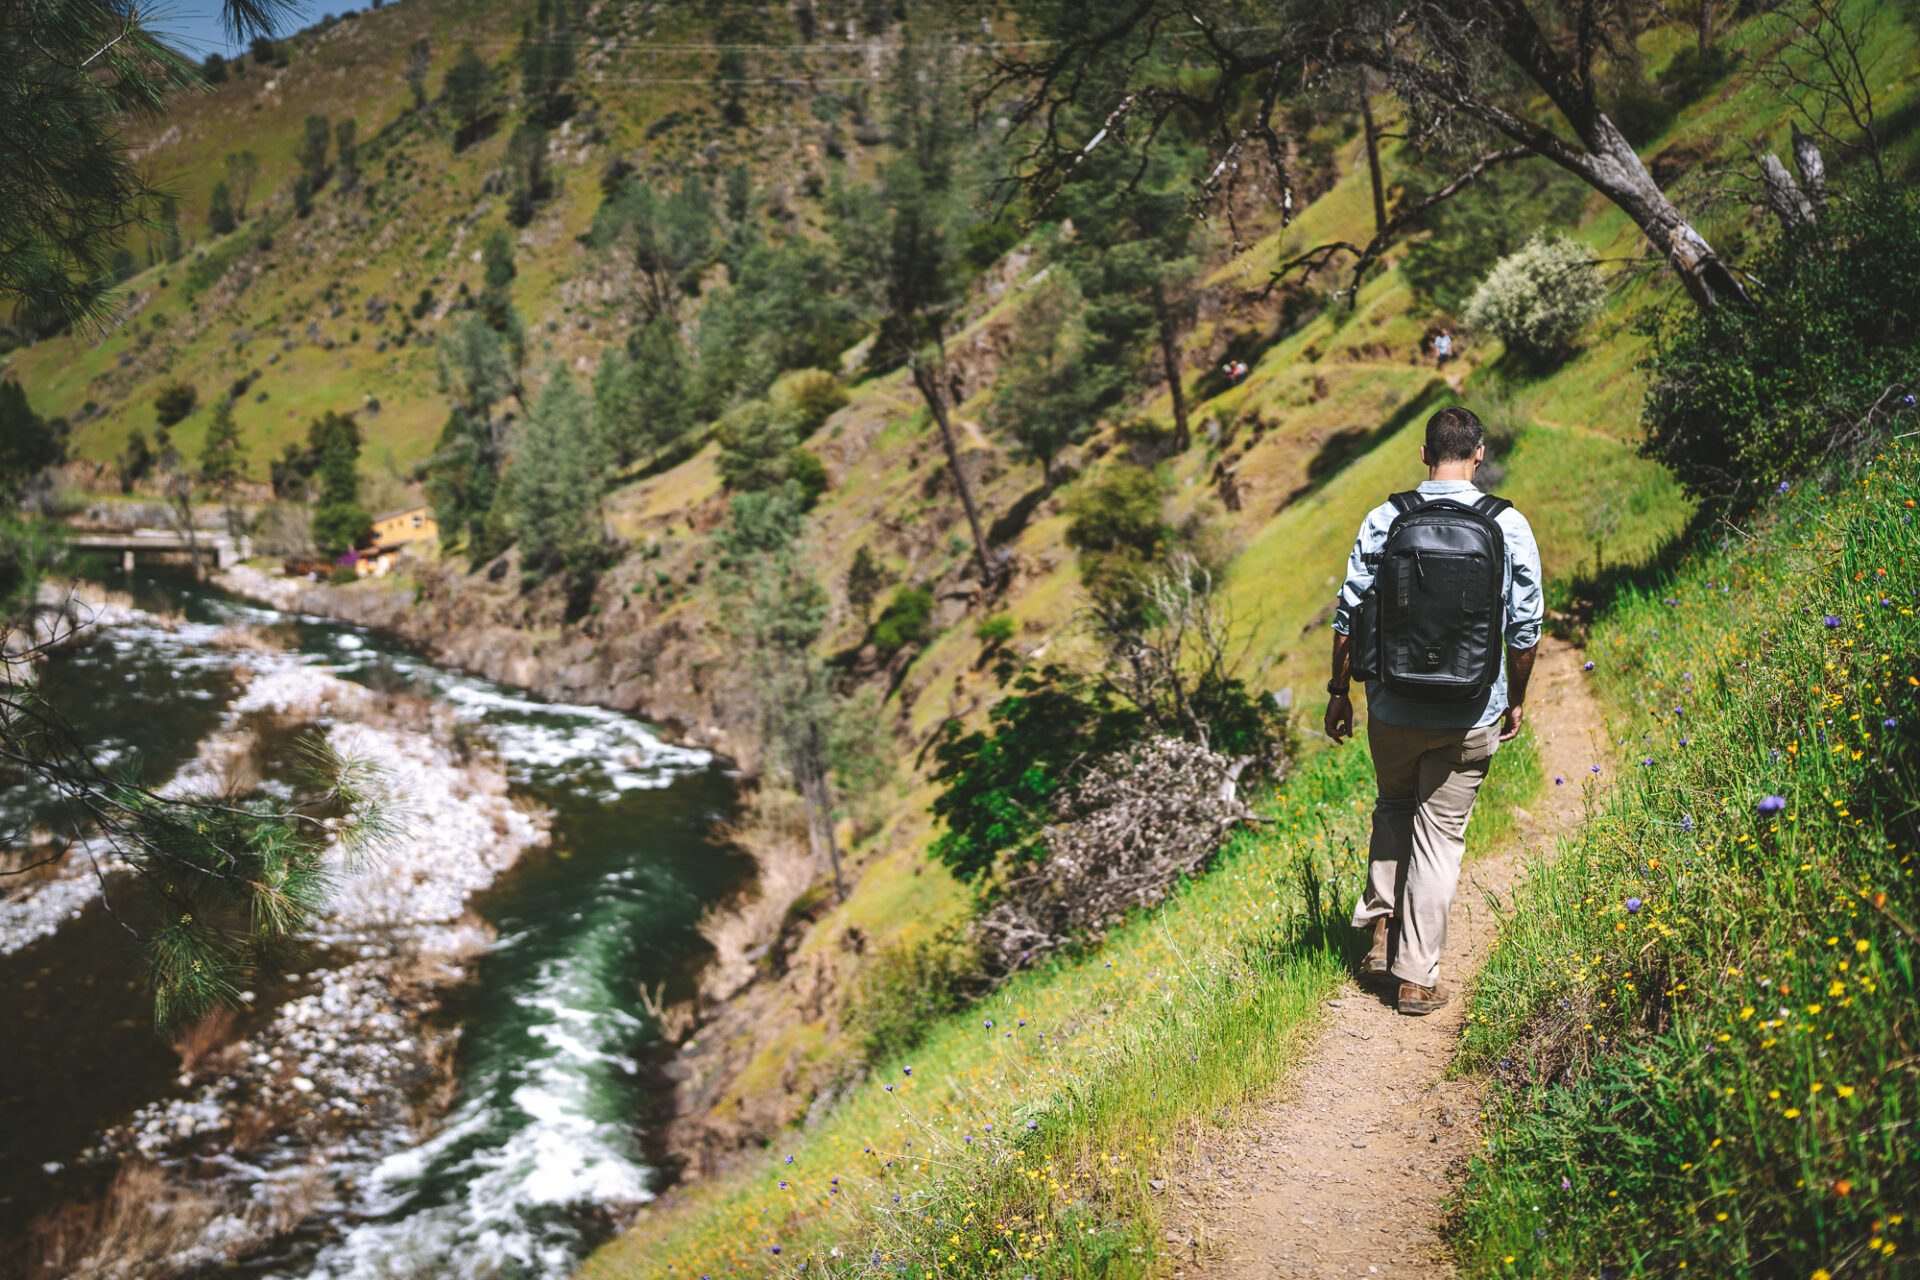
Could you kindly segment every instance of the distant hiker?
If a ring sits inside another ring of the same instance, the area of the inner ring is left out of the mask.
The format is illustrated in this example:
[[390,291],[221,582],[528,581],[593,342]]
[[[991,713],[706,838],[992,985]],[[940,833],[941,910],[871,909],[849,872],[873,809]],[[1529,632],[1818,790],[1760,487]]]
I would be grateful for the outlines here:
[[1471,481],[1485,454],[1482,424],[1469,409],[1449,406],[1429,419],[1422,455],[1430,477],[1413,492],[1397,493],[1367,516],[1356,539],[1336,607],[1326,731],[1337,743],[1355,731],[1349,678],[1366,680],[1369,747],[1377,779],[1367,883],[1353,911],[1353,927],[1373,933],[1363,973],[1397,977],[1399,1012],[1424,1015],[1447,1004],[1438,976],[1473,803],[1498,745],[1519,733],[1544,610],[1539,553],[1528,522],[1509,502],[1482,494]]
[[1239,385],[1246,377],[1248,373],[1248,366],[1242,361],[1236,359],[1227,361],[1222,367],[1223,372],[1226,376],[1230,387]]
[[1443,328],[1436,333],[1432,340],[1432,345],[1436,358],[1436,368],[1443,367],[1451,359],[1453,352],[1453,340],[1450,332]]

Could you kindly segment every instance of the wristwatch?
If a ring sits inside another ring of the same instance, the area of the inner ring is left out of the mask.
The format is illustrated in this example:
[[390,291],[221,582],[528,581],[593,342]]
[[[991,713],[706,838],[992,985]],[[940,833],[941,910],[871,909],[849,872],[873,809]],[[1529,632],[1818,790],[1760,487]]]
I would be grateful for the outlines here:
[[1347,696],[1350,690],[1350,683],[1337,683],[1330,679],[1326,685],[1326,691],[1330,696],[1343,697]]

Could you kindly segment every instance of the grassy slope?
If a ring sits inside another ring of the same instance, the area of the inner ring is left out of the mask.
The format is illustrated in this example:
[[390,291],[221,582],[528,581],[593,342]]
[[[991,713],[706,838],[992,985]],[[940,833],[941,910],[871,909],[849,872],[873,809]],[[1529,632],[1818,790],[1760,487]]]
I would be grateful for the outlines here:
[[[1671,1274],[1685,1266],[1702,1275],[1896,1275],[1910,1272],[1920,1168],[1909,1135],[1916,1116],[1916,918],[1914,798],[1920,791],[1920,602],[1919,455],[1899,444],[1865,474],[1794,492],[1744,530],[1620,600],[1596,627],[1589,652],[1631,762],[1606,805],[1554,863],[1533,869],[1473,1003],[1466,1057],[1507,1077],[1484,1152],[1461,1198],[1459,1235],[1475,1275]],[[1765,795],[1785,797],[1785,811],[1771,816],[1756,806]]]

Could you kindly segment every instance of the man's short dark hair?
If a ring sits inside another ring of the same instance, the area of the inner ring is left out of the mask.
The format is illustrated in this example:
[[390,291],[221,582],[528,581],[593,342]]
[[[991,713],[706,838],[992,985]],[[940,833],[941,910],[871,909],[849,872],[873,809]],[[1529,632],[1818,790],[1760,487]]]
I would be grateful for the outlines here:
[[1428,465],[1436,465],[1446,462],[1470,460],[1483,441],[1483,425],[1474,413],[1462,406],[1450,406],[1439,411],[1430,418],[1426,427],[1425,445]]

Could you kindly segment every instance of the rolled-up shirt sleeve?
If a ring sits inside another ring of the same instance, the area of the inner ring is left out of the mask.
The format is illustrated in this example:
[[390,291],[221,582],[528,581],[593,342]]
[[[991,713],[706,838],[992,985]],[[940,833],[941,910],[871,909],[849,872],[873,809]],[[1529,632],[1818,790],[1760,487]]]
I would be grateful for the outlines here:
[[1376,568],[1366,561],[1369,556],[1377,557],[1384,547],[1388,527],[1379,520],[1377,510],[1364,520],[1351,550],[1347,564],[1345,580],[1336,599],[1332,627],[1339,634],[1350,634],[1352,613],[1375,580]]
[[1507,622],[1504,639],[1508,648],[1519,650],[1531,649],[1538,644],[1544,615],[1543,577],[1538,547],[1527,520],[1516,511],[1512,511],[1504,529],[1509,572],[1509,586],[1506,605]]

